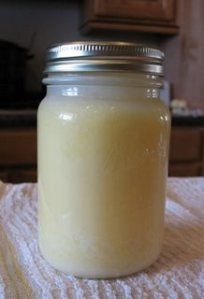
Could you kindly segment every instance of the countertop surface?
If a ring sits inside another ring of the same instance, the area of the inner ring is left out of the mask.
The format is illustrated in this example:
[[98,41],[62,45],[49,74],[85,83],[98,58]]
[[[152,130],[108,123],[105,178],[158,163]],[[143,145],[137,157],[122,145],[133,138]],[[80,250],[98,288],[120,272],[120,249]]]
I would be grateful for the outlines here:
[[[5,127],[22,126],[35,127],[37,122],[37,110],[35,109],[13,109],[15,110],[9,109],[0,109],[0,125],[1,127]],[[172,116],[172,125],[175,126],[204,126],[204,116]]]
[[23,126],[32,127],[36,126],[37,120],[37,110],[35,109],[14,109],[16,110],[10,109],[0,109],[0,126],[3,127],[10,127]]
[[80,299],[84,298],[125,299],[142,299],[147,298],[156,299],[197,298],[204,299],[204,219],[203,215],[204,207],[204,178],[171,178],[168,180],[165,222],[165,228],[162,252],[158,260],[149,268],[134,275],[124,278],[108,280],[96,280],[80,279],[58,272],[45,261],[39,252],[37,238],[37,184],[25,184],[13,185],[0,183],[0,222],[1,226],[0,235],[0,299],[23,298],[55,298],[59,299],[76,298]]
[[172,119],[172,125],[175,126],[204,126],[204,116],[173,116]]

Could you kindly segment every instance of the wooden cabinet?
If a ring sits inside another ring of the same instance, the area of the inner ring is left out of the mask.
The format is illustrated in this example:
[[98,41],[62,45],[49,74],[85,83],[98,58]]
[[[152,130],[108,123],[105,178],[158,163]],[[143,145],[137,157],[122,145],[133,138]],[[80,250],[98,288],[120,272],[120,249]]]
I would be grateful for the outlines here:
[[103,17],[111,17],[131,19],[136,20],[134,19],[161,21],[172,21],[174,18],[174,0],[137,0],[139,1],[131,0],[122,1],[114,0],[94,0],[94,12],[96,16]]
[[[16,128],[0,129],[0,180],[7,182],[17,183],[24,182],[37,182],[37,163],[36,159],[37,153],[37,138],[36,127],[31,128]],[[170,145],[170,151],[169,174],[171,176],[197,176],[204,175],[204,127],[189,127],[185,126],[179,127],[174,126],[172,129]]]
[[172,163],[172,161],[169,165],[169,176],[184,177],[191,177],[200,176],[203,174],[201,164],[200,162],[190,162]]
[[185,128],[179,127],[175,127],[172,129],[171,136],[170,157],[170,162],[174,162],[199,161],[202,159],[202,132],[200,129],[193,127],[195,128],[183,127]]
[[169,175],[171,176],[197,176],[204,175],[204,128],[200,127],[173,127],[172,129],[170,147],[170,152]]
[[29,165],[36,164],[36,129],[31,129],[19,128],[17,129],[10,128],[6,129],[0,129],[0,166],[10,166],[23,165],[27,166]]
[[178,32],[178,27],[175,23],[175,8],[176,0],[84,0],[84,19],[81,28],[82,32],[88,32],[92,30],[117,30],[124,31],[147,32],[151,33],[152,32],[167,34],[174,34]]
[[35,128],[6,128],[4,129],[0,129],[0,180],[16,183],[23,182],[33,182],[37,181],[36,165],[37,147],[37,134]]

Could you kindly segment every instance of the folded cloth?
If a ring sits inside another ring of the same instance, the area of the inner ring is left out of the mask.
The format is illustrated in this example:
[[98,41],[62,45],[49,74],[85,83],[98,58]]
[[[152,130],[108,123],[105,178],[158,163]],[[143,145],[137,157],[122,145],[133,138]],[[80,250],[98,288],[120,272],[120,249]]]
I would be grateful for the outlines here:
[[16,185],[0,183],[0,299],[18,298],[23,299],[42,298],[47,299],[54,298],[59,299],[66,298],[83,298],[137,299],[152,298],[159,299],[176,298],[195,299],[204,298],[204,178],[172,178],[168,180],[164,239],[162,252],[157,262],[146,270],[129,277],[110,280],[96,280],[80,279],[59,272],[53,268],[44,260],[39,251],[37,240],[37,184],[22,184]]

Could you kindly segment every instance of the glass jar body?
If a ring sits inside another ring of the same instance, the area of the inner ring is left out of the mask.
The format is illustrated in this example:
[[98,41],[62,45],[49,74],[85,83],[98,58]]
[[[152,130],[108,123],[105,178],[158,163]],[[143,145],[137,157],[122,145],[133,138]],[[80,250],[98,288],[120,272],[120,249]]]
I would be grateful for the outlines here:
[[168,109],[158,98],[158,81],[157,77],[135,74],[101,74],[94,75],[76,75],[72,77],[51,78],[46,98],[42,101],[38,111],[38,169],[39,191],[39,243],[43,256],[57,269],[82,277],[99,278],[105,278],[116,277],[130,274],[145,268],[154,262],[160,253],[163,229],[166,181],[167,173],[170,120]]

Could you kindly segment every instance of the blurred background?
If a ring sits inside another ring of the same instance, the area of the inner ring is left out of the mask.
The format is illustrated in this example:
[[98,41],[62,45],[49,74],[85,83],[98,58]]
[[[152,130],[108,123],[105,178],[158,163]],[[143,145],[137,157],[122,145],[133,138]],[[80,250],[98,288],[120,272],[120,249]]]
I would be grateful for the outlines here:
[[36,114],[38,105],[45,94],[45,88],[41,83],[47,47],[54,43],[78,40],[116,40],[142,43],[159,48],[164,51],[166,56],[165,67],[165,83],[161,95],[162,99],[171,110],[172,116],[172,130],[170,148],[169,175],[176,176],[200,176],[204,174],[204,46],[204,0],[198,0],[99,0],[48,0],[28,0],[2,1],[0,3],[0,180],[11,182],[23,182],[36,181]]

